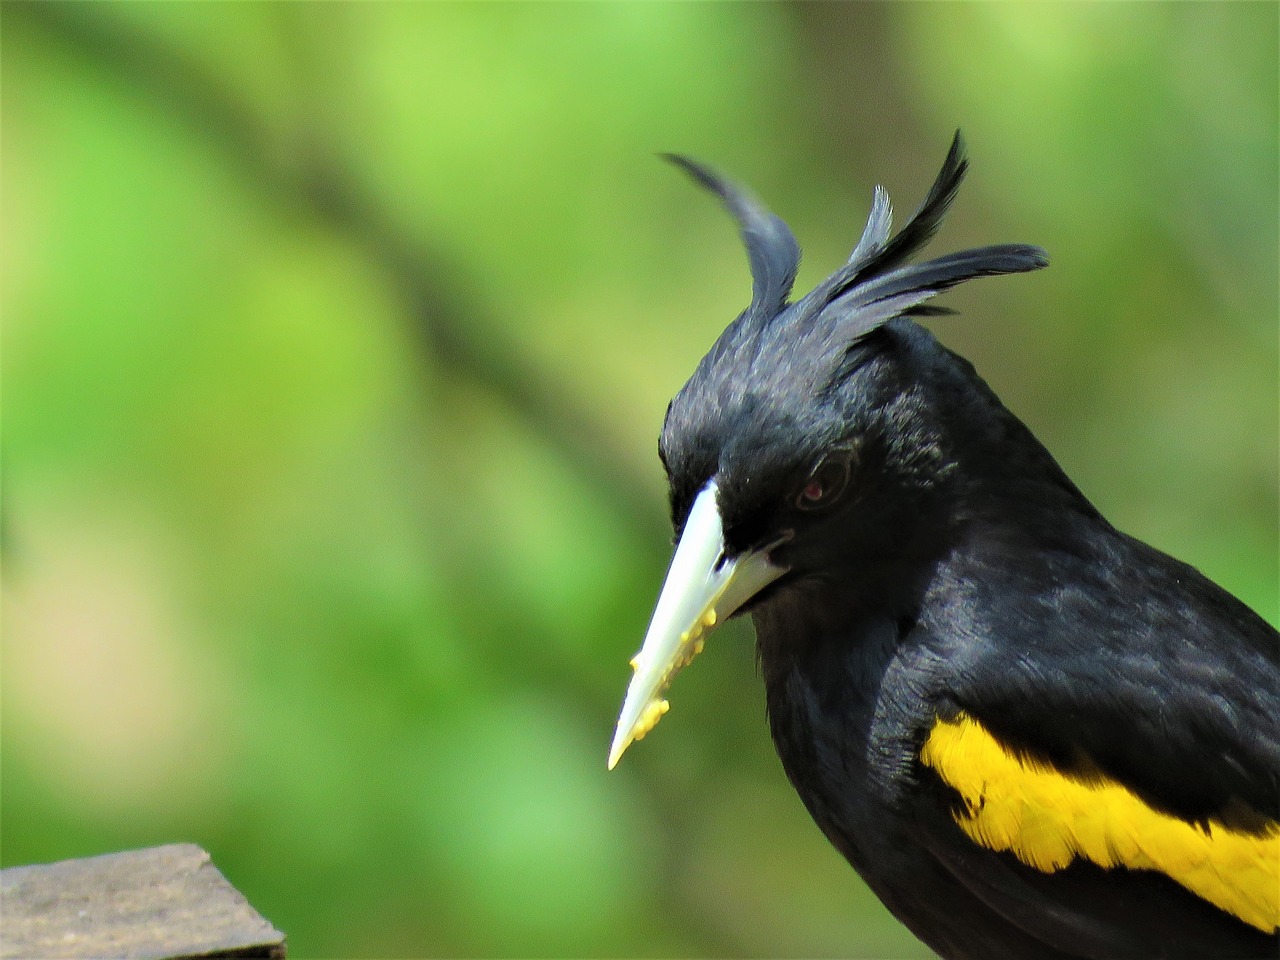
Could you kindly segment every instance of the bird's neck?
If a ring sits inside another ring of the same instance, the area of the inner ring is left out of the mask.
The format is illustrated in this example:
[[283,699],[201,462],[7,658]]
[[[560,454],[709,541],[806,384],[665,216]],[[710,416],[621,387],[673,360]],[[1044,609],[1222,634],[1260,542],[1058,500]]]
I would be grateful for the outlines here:
[[929,683],[928,677],[915,677],[915,658],[904,655],[903,626],[884,610],[847,622],[815,614],[816,600],[772,604],[754,612],[771,734],[787,775],[828,839],[856,866],[877,858],[877,845],[893,841],[883,835],[883,810],[899,805],[901,784],[886,773],[912,761],[912,737],[922,721],[905,711],[932,712],[927,699],[893,696],[904,684]]
[[779,690],[797,672],[820,684],[823,677],[844,676],[852,689],[873,690],[878,686],[877,678],[889,662],[901,638],[911,631],[920,615],[933,573],[939,567],[936,559],[898,554],[849,564],[787,586],[752,611],[762,672],[770,691]]

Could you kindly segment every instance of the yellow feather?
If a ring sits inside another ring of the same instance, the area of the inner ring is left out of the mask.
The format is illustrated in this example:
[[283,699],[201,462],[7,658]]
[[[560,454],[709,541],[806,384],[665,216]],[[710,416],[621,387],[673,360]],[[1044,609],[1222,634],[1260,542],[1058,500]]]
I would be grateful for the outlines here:
[[1106,778],[1085,781],[1040,763],[1023,760],[1006,748],[975,720],[963,714],[951,721],[938,720],[924,745],[920,759],[963,797],[964,809],[955,813],[956,822],[972,840],[994,851],[1010,851],[1022,862],[1047,874],[1067,866],[1078,856],[1099,866],[1159,871],[1210,903],[1269,934],[1280,927],[1280,823],[1270,822],[1261,833],[1240,833],[1212,820],[1205,829],[1154,809],[1121,784]]

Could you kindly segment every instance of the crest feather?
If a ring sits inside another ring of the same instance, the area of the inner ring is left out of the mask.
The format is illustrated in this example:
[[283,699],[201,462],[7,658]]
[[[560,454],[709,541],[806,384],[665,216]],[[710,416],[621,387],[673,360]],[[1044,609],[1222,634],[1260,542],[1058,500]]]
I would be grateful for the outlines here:
[[892,213],[888,195],[880,185],[875,188],[872,205],[865,229],[848,262],[802,299],[789,314],[787,323],[812,330],[833,341],[837,350],[896,316],[930,316],[952,312],[924,302],[963,281],[978,277],[1030,271],[1047,265],[1048,257],[1040,247],[1022,244],[1005,244],[957,252],[915,266],[906,262],[934,237],[968,170],[962,134],[957,131],[941,170],[919,209],[896,235],[890,237]]
[[[671,154],[662,155],[716,195],[738,222],[749,259],[753,281],[753,299],[747,310],[725,330],[699,367],[703,374],[734,361],[750,366],[758,359],[768,365],[784,342],[789,356],[807,356],[807,370],[819,377],[839,374],[842,357],[853,342],[898,316],[937,316],[951,311],[925,303],[939,293],[972,278],[1030,271],[1046,266],[1049,258],[1040,247],[1022,244],[1003,244],[955,252],[915,265],[908,261],[935,236],[969,168],[962,136],[957,130],[942,168],[919,208],[896,235],[892,235],[892,206],[885,188],[876,186],[867,223],[847,262],[796,303],[788,303],[800,258],[800,249],[789,227],[744,189],[690,158]],[[731,364],[719,372],[733,380]]]
[[[904,262],[929,242],[937,232],[967,172],[968,165],[962,133],[957,129],[942,168],[921,206],[896,236],[884,243],[862,263],[849,265],[857,267],[853,282],[890,270]],[[868,228],[877,215],[874,202]]]
[[790,294],[800,262],[800,248],[787,224],[763,206],[746,190],[707,167],[685,156],[667,153],[659,156],[683,170],[702,186],[717,195],[740,226],[741,236],[747,251],[753,282],[753,294],[749,314],[767,319],[781,310]]

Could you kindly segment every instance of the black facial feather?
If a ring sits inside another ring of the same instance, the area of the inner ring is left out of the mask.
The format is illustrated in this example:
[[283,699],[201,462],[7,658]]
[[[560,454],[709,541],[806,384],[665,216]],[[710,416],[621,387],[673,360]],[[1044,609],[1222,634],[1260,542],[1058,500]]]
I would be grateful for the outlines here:
[[849,363],[849,351],[893,318],[950,312],[924,302],[951,287],[971,278],[1035,270],[1048,264],[1044,251],[1035,246],[1008,244],[957,252],[916,265],[906,261],[935,235],[968,167],[958,131],[941,171],[918,211],[896,235],[891,236],[892,209],[887,192],[877,186],[866,226],[847,263],[796,303],[787,303],[799,261],[799,247],[786,224],[759,204],[747,191],[687,157],[665,155],[704,187],[717,195],[739,223],[754,279],[752,303],[720,336],[669,408],[660,448],[670,473],[673,517],[678,531],[696,492],[730,461],[751,461],[751,476],[721,477],[760,502],[788,491],[771,489],[784,477],[810,469],[810,460],[850,425],[823,399],[857,365]]

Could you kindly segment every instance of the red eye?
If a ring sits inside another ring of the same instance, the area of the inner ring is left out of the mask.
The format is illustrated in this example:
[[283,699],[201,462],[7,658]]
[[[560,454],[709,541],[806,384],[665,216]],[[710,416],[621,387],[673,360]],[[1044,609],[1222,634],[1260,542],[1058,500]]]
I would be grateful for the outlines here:
[[829,455],[816,467],[796,497],[796,506],[802,510],[813,510],[827,507],[837,501],[847,485],[851,468],[851,452],[846,450],[840,450]]

